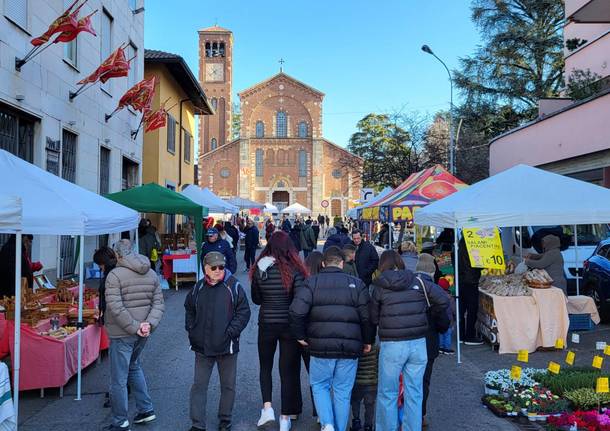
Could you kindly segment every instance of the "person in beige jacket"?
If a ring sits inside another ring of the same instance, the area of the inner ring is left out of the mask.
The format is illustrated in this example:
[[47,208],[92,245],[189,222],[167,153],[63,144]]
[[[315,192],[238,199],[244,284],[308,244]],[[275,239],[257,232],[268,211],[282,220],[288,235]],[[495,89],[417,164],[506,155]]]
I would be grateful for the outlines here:
[[146,423],[156,419],[141,364],[141,355],[149,336],[158,325],[164,313],[164,301],[157,275],[150,267],[150,260],[145,256],[134,253],[130,240],[120,240],[114,248],[118,258],[117,266],[107,275],[105,291],[106,306],[105,325],[110,341],[109,353],[111,377],[110,398],[112,414],[112,424],[104,429],[111,431],[129,431],[127,383],[128,379],[136,401],[137,413],[133,421],[136,425]]

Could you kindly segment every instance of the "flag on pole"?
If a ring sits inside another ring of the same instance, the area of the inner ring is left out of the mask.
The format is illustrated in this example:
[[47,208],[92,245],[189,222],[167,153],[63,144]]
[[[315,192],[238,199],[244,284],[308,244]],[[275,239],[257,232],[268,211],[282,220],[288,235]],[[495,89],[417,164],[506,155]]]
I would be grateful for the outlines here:
[[75,0],[68,9],[67,9],[49,25],[48,29],[40,36],[31,40],[31,45],[38,46],[45,44],[55,34],[74,30],[78,26],[77,15],[78,17],[78,12],[87,1],[87,0],[75,9],[74,8],[80,0]]
[[91,20],[91,16],[97,12],[97,10],[91,14],[79,20],[78,21],[76,26],[70,30],[62,32],[52,43],[69,42],[73,40],[77,37],[80,32],[87,32],[95,36],[98,36],[92,26]]
[[129,63],[126,59],[123,47],[119,47],[90,75],[78,82],[78,84],[94,83],[100,80],[103,84],[111,78],[128,76],[129,68]]
[[157,110],[153,112],[149,111],[145,113],[144,117],[145,127],[145,133],[150,132],[155,130],[166,126],[167,116],[167,112],[163,106]]
[[143,112],[150,108],[154,92],[156,81],[156,76],[153,75],[150,79],[144,79],[136,84],[123,95],[119,101],[117,109],[118,111],[126,106],[130,106],[135,110]]

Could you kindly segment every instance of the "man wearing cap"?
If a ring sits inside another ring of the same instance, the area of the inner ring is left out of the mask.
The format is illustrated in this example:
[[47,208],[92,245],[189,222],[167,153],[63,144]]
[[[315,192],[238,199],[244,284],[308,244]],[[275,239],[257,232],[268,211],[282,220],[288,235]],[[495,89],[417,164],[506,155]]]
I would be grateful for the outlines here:
[[207,393],[210,377],[215,364],[218,368],[221,390],[218,418],[220,431],[231,431],[232,410],[234,405],[237,367],[237,354],[239,350],[239,336],[247,325],[250,318],[250,309],[245,292],[238,280],[225,270],[226,260],[225,256],[219,252],[211,251],[203,258],[204,278],[197,283],[189,293],[185,301],[185,326],[188,333],[191,348],[195,353],[195,365],[194,380],[190,395],[190,415],[192,422],[191,431],[199,431],[206,430],[206,413]]
[[230,244],[225,240],[219,237],[219,231],[215,228],[212,227],[207,230],[206,239],[202,246],[201,253],[202,264],[203,263],[206,255],[211,252],[218,252],[225,256],[226,262],[225,267],[233,274],[235,274],[237,267],[237,263]]

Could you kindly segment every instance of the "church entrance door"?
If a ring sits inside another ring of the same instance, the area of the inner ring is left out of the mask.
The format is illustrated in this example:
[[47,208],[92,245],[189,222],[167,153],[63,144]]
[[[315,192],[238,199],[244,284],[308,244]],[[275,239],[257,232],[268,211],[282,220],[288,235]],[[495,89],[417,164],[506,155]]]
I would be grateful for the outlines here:
[[289,205],[290,199],[290,195],[288,191],[274,191],[272,194],[272,204],[276,206],[280,212]]
[[332,199],[331,202],[331,216],[334,217],[342,217],[342,215],[341,200],[337,199]]

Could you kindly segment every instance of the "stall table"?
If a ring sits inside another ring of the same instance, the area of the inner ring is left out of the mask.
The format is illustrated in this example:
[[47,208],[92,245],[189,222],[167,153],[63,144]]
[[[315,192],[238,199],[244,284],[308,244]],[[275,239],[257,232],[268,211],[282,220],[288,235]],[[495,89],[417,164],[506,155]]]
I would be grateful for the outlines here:
[[478,321],[479,331],[494,344],[499,344],[499,354],[516,353],[520,350],[525,350],[533,352],[540,347],[554,347],[557,339],[566,340],[569,326],[567,300],[561,289],[553,287],[546,289],[532,289],[532,296],[498,296],[480,290],[480,303]]
[[164,254],[162,258],[163,262],[163,277],[169,281],[173,279],[176,291],[180,282],[189,281],[196,281],[197,267],[197,254],[193,253],[194,254]]

